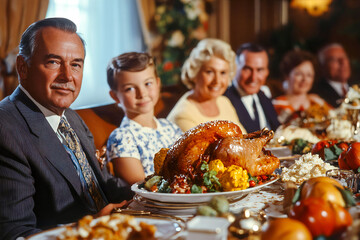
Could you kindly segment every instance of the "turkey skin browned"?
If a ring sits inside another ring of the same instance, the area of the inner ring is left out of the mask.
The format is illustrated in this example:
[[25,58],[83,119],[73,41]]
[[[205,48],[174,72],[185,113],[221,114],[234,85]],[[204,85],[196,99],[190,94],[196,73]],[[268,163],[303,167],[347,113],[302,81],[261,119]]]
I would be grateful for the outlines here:
[[168,151],[164,160],[159,174],[171,181],[176,176],[189,176],[192,180],[196,178],[199,170],[199,166],[203,160],[210,161],[216,159],[220,159],[226,167],[233,165],[237,165],[248,171],[252,176],[269,175],[273,173],[275,169],[279,167],[280,163],[279,159],[272,155],[270,151],[265,151],[264,146],[273,138],[274,132],[270,130],[265,129],[255,132],[243,135],[240,127],[236,124],[229,121],[220,120],[203,123],[185,132]]
[[242,137],[242,132],[239,126],[231,121],[217,120],[203,123],[185,132],[174,144],[169,150],[164,161],[160,174],[167,179],[171,179],[176,175],[188,175],[194,167],[194,165],[202,156],[210,154],[218,140],[228,137]]
[[252,176],[267,175],[272,174],[275,169],[279,167],[280,163],[279,159],[277,157],[273,156],[271,152],[264,149],[265,144],[272,139],[274,134],[275,133],[271,130],[264,129],[259,131],[244,135],[243,137],[230,137],[224,138],[218,141],[211,156],[212,159],[220,159],[223,163],[225,167],[236,165],[241,167],[247,170]]

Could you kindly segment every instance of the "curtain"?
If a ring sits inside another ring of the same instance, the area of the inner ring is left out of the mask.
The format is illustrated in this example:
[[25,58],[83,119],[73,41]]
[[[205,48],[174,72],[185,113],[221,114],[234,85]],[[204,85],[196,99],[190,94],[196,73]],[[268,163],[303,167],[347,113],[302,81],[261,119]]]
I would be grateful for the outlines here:
[[15,66],[15,62],[18,51],[18,45],[22,34],[30,24],[45,17],[48,5],[48,0],[34,0],[30,1],[24,0],[0,0],[0,99],[12,93],[18,84]]
[[48,11],[46,17],[65,17],[72,20],[77,26],[79,34],[83,37],[86,43],[86,54],[83,79],[81,90],[79,95],[75,102],[70,106],[74,109],[77,109],[108,104],[114,102],[109,95],[109,89],[106,77],[106,68],[111,58],[115,57],[125,52],[134,51],[144,51],[145,47],[141,29],[137,6],[137,2],[133,0],[50,0]]
[[151,23],[155,13],[155,0],[137,0],[137,3],[140,21],[141,21],[141,25],[142,33],[144,37],[144,41],[150,53],[153,47],[154,40],[152,39],[153,37],[150,30],[151,28]]

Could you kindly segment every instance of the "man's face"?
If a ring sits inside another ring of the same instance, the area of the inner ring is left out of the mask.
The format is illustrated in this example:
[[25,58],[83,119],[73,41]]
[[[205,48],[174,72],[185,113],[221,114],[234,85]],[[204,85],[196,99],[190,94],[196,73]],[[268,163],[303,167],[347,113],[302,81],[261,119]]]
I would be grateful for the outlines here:
[[324,70],[326,75],[324,76],[331,80],[339,82],[346,83],[350,77],[351,73],[351,70],[349,61],[348,57],[346,53],[342,47],[332,47],[327,50],[326,51],[324,55],[325,57],[325,63]]
[[81,41],[77,34],[65,32],[61,30],[51,27],[47,27],[39,31],[36,40],[36,44],[33,55],[27,64],[22,56],[18,56],[17,61],[17,68],[19,73],[21,85],[29,92],[31,96],[43,106],[59,115],[74,102],[78,95],[80,90],[82,81],[85,52]]
[[265,84],[267,78],[269,73],[268,66],[268,57],[265,51],[261,52],[250,52],[246,50],[238,57],[238,66],[236,75],[236,79],[240,87],[249,95],[258,93],[260,91],[260,87]]

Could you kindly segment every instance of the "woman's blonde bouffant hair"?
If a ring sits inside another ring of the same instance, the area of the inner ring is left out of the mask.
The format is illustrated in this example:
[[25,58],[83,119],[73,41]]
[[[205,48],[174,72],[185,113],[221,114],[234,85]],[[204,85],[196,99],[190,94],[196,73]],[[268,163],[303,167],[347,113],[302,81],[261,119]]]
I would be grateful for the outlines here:
[[219,39],[214,39],[208,38],[200,41],[195,48],[191,51],[190,55],[183,65],[181,75],[181,80],[189,89],[193,89],[195,85],[195,79],[199,71],[204,63],[209,60],[213,56],[220,58],[228,62],[230,67],[229,78],[229,85],[235,74],[236,70],[235,56],[237,56],[229,44]]

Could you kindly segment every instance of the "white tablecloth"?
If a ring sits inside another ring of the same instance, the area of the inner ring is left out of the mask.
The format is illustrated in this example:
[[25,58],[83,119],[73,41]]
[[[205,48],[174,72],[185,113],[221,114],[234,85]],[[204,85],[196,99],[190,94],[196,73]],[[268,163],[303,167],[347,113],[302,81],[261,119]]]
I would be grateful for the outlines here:
[[[287,216],[283,212],[284,186],[280,179],[278,181],[270,185],[266,186],[257,192],[251,193],[244,198],[234,203],[230,204],[230,212],[237,214],[241,212],[245,208],[250,210],[256,215],[260,210],[264,210],[268,217],[283,217]],[[192,218],[196,212],[196,207],[192,209],[178,210],[169,210],[160,208],[150,207],[145,206],[141,203],[136,200],[130,204],[128,208],[132,210],[144,211],[149,212],[156,214],[163,214],[170,215],[182,218],[185,222]],[[187,231],[183,231],[181,234],[177,235],[175,239],[186,239]]]

